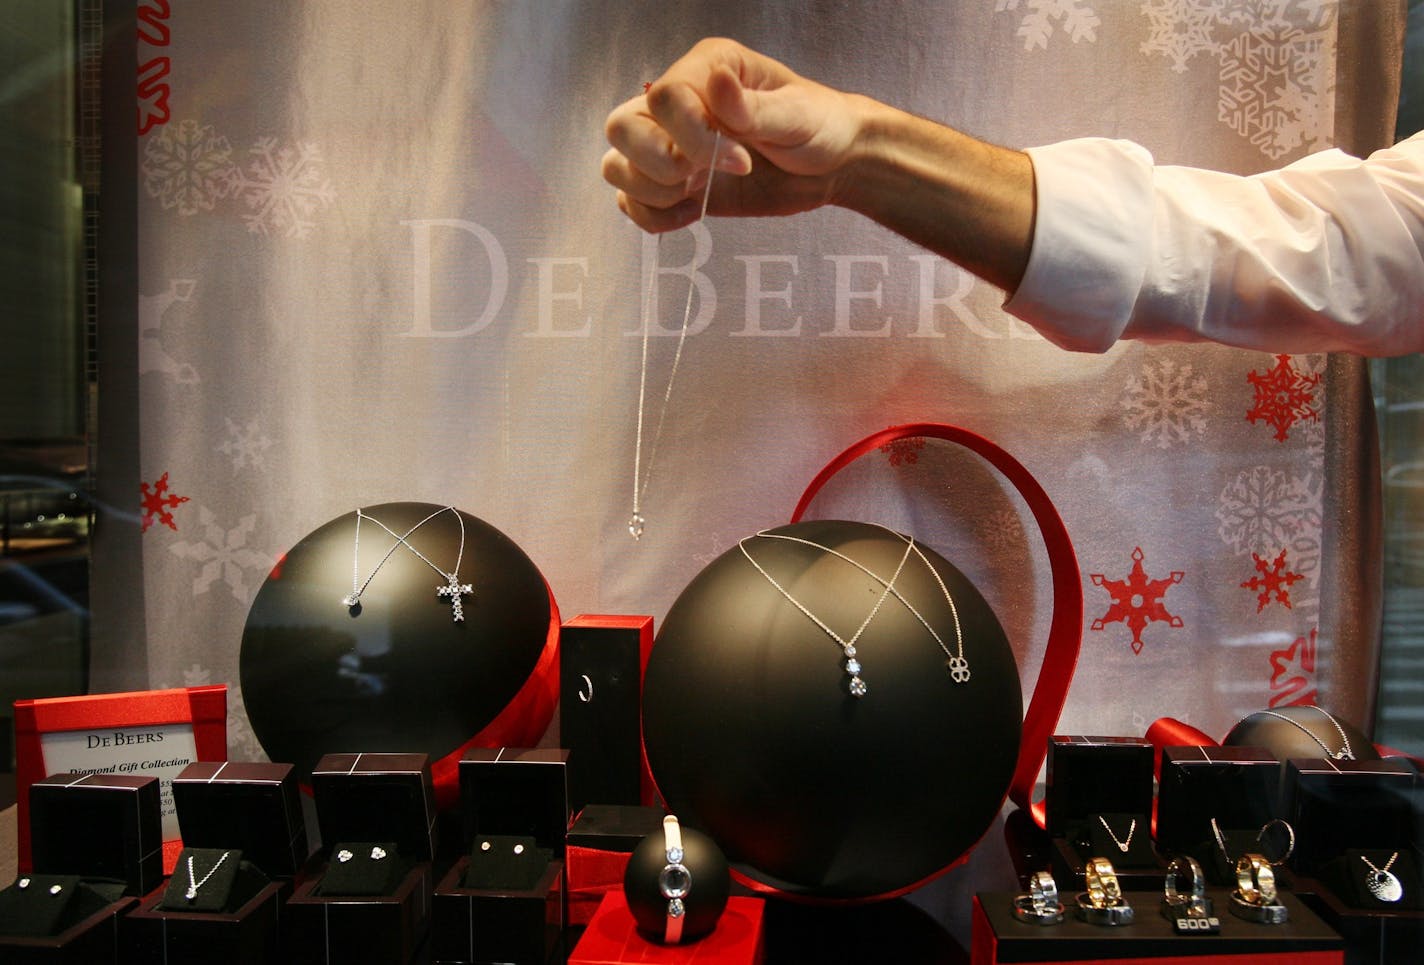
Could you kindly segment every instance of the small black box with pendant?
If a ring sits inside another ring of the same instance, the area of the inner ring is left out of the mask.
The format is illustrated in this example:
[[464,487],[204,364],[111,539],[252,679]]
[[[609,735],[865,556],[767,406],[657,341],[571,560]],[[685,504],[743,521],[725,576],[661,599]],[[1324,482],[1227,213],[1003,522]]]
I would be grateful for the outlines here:
[[[1163,749],[1159,782],[1156,841],[1165,853],[1191,855],[1206,867],[1216,846],[1216,829],[1227,835],[1249,830],[1253,836],[1261,834],[1277,818],[1281,765],[1274,755],[1264,747],[1230,746],[1171,746]],[[1251,850],[1262,851],[1265,845],[1253,838]],[[1276,848],[1274,853],[1284,853],[1286,846]]]
[[1050,738],[1047,757],[1045,809],[1047,830],[1053,838],[1053,872],[1066,889],[1071,881],[1085,888],[1086,861],[1094,856],[1108,858],[1125,890],[1161,889],[1166,868],[1153,848],[1151,830],[1154,746],[1143,738],[1063,735]]
[[433,861],[437,845],[435,795],[427,754],[379,753],[325,755],[313,770],[312,784],[325,864],[320,871],[299,884],[287,904],[288,961],[330,965],[340,962],[377,961],[400,965],[411,962],[429,927]]
[[295,771],[292,764],[248,762],[196,762],[186,767],[174,781],[172,788],[183,843],[194,847],[221,848],[242,841],[243,858],[271,878],[293,879],[301,874],[311,854]]

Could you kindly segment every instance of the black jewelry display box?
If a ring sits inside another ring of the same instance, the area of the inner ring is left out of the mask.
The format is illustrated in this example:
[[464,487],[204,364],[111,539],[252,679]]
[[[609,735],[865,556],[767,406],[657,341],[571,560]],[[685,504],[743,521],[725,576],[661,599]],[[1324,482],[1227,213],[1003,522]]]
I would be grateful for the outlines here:
[[[324,755],[312,772],[312,786],[324,866],[300,883],[286,905],[287,961],[323,965],[361,961],[403,965],[412,961],[429,928],[437,836],[434,791],[428,755],[395,753],[344,754]],[[367,860],[377,846],[384,853],[379,860],[404,863],[389,894],[340,895],[323,893],[325,875],[344,850]]]
[[302,873],[311,854],[294,766],[286,763],[237,762],[198,762],[188,765],[173,782],[172,791],[179,818],[181,836],[185,845],[201,848],[226,848],[241,843],[242,856],[270,878],[294,879]]
[[61,774],[33,783],[30,788],[30,839],[33,871],[80,875],[86,878],[124,881],[126,894],[141,897],[162,882],[162,824],[160,790],[158,777],[99,774],[83,775]]
[[1143,739],[1130,737],[1057,735],[1049,740],[1046,776],[1046,826],[1052,838],[1052,869],[1063,888],[1085,888],[1085,864],[1091,857],[1107,857],[1125,889],[1160,889],[1167,869],[1152,846],[1151,817],[1153,810],[1153,744]]
[[1345,945],[1341,937],[1291,893],[1278,895],[1289,914],[1288,921],[1277,925],[1264,925],[1238,919],[1227,911],[1229,899],[1225,891],[1209,891],[1221,929],[1215,934],[1177,934],[1171,921],[1161,913],[1162,890],[1147,892],[1127,892],[1125,896],[1135,913],[1133,923],[1118,927],[1090,924],[1077,918],[1075,894],[1059,895],[1065,907],[1063,922],[1053,926],[1019,922],[1013,913],[1015,895],[1004,893],[979,893],[973,899],[971,941],[975,965],[1004,965],[1008,963],[1066,961],[1077,962],[1127,960],[1140,962],[1154,959],[1245,962],[1275,961],[1339,962]]
[[1282,765],[1270,751],[1261,747],[1235,746],[1171,746],[1163,749],[1159,782],[1156,840],[1162,851],[1173,854],[1189,854],[1201,861],[1215,845],[1211,823],[1214,818],[1219,829],[1259,829],[1277,817]]
[[567,786],[569,751],[562,749],[471,748],[458,763],[463,823],[469,854],[461,858],[435,889],[431,946],[433,961],[444,963],[517,962],[523,965],[541,965],[556,953],[567,916],[567,894],[563,859],[570,815]]
[[1371,760],[1289,759],[1284,766],[1281,814],[1294,826],[1297,844],[1290,866],[1301,875],[1317,877],[1324,864],[1352,849],[1391,850],[1415,840],[1414,829],[1418,822],[1415,769],[1402,759]]
[[641,680],[653,645],[653,620],[650,616],[579,615],[563,624],[560,634],[560,686],[559,727],[560,745],[570,751],[568,785],[571,808],[576,812],[588,804],[639,805],[650,799],[651,783],[643,758],[641,732]]
[[62,774],[36,782],[29,788],[31,869],[0,893],[0,961],[32,965],[113,965],[121,959],[121,919],[139,903],[137,897],[162,881],[161,808],[158,777],[151,776]]
[[[126,941],[133,961],[161,965],[228,963],[235,965],[281,961],[281,910],[303,869],[309,852],[294,770],[290,764],[253,762],[199,762],[188,765],[173,781],[173,796],[184,847],[167,889],[146,898],[125,922]],[[196,897],[185,901],[183,891],[196,885]]]

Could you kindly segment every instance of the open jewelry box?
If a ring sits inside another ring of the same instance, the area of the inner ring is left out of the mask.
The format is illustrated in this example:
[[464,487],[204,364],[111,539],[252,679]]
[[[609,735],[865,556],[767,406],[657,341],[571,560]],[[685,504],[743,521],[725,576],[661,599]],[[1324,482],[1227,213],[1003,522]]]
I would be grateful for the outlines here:
[[458,859],[435,890],[431,948],[432,960],[443,963],[514,962],[523,965],[543,965],[557,954],[568,915],[564,857],[570,816],[567,778],[569,751],[562,749],[471,748],[459,762],[463,837],[467,853]]
[[186,767],[173,782],[173,796],[184,846],[167,887],[146,897],[125,921],[124,929],[130,961],[174,965],[185,963],[260,963],[281,961],[281,907],[302,874],[309,851],[294,771],[291,764],[247,762],[197,762]]
[[12,963],[108,965],[119,960],[121,919],[147,890],[161,881],[161,809],[158,777],[151,776],[61,774],[34,783],[29,790],[31,867],[0,893],[0,961]]
[[323,964],[356,961],[379,961],[399,965],[412,961],[428,929],[431,915],[432,866],[437,850],[436,807],[428,755],[404,753],[347,753],[322,756],[312,773],[312,788],[321,842],[321,867],[298,885],[286,905],[285,937],[288,962]]

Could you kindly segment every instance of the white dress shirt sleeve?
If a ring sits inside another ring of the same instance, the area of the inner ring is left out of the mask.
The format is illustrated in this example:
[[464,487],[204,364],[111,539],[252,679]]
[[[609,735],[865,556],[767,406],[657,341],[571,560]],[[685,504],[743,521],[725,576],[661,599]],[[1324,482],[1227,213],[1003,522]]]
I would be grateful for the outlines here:
[[1319,153],[1272,172],[1246,177],[1192,168],[1155,165],[1149,151],[1131,142],[1102,139],[1073,140],[1028,150],[1035,169],[1036,211],[1033,243],[1024,279],[1004,307],[1063,348],[1102,352],[1120,338],[1160,341],[1211,341],[1275,352],[1345,351],[1380,357],[1424,350],[1424,136],[1424,132],[1361,160],[1334,149]]

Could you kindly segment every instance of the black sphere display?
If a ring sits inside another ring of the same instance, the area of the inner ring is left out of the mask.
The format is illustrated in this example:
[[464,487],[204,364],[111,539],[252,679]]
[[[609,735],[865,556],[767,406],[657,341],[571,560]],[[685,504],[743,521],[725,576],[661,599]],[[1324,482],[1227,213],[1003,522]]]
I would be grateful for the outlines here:
[[[335,518],[300,540],[274,567],[251,605],[241,642],[240,677],[245,708],[255,734],[267,754],[307,775],[323,754],[346,752],[419,752],[437,761],[477,735],[519,695],[546,649],[556,611],[544,579],[525,553],[503,533],[474,516],[431,503],[399,502],[361,508],[358,549],[356,511]],[[528,718],[524,746],[533,746],[548,726],[553,701]],[[444,573],[458,576],[459,616]],[[365,582],[354,607],[344,601],[352,595]]]
[[1352,724],[1336,715],[1313,705],[1292,705],[1254,712],[1244,718],[1231,729],[1223,740],[1223,745],[1261,747],[1270,751],[1282,762],[1296,757],[1313,759],[1343,757],[1359,760],[1377,760],[1380,756],[1369,738]]
[[[1022,698],[1017,667],[1003,630],[987,603],[964,575],[918,542],[910,553],[906,538],[880,526],[846,521],[808,521],[768,531],[803,543],[757,535],[719,556],[686,586],[663,622],[647,666],[643,701],[645,746],[655,782],[671,810],[716,839],[737,872],[774,891],[817,899],[864,900],[903,892],[947,869],[984,834],[1000,810],[1015,767],[1022,721]],[[828,630],[855,646],[854,664]],[[884,582],[897,573],[892,581],[900,596],[886,595]],[[961,635],[966,668],[956,663]]]
[[[679,941],[685,943],[706,935],[714,929],[725,908],[730,892],[730,874],[727,859],[710,837],[696,830],[681,824],[680,831],[686,879],[679,877],[679,884],[691,884],[682,898],[684,912]],[[624,891],[628,906],[640,931],[655,941],[662,941],[666,935],[669,899],[660,890],[660,877],[669,866],[663,831],[657,831],[642,839],[631,854],[624,875]]]

